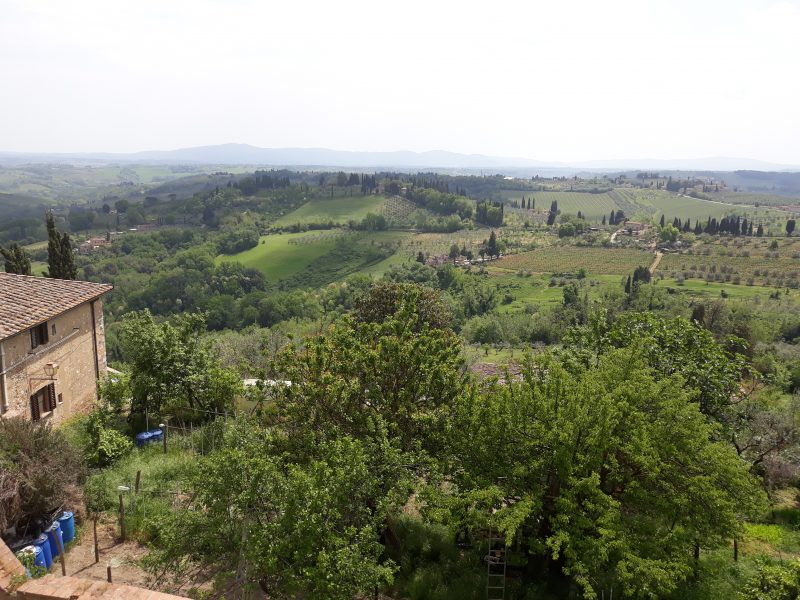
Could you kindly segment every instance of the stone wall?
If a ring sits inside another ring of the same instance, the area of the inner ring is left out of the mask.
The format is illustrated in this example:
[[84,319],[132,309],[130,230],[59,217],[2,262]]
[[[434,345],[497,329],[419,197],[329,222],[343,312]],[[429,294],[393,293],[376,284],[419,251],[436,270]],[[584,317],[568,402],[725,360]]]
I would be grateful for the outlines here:
[[136,587],[74,577],[63,577],[50,574],[40,579],[29,581],[18,588],[16,592],[16,598],[31,600],[85,600],[92,599],[133,600],[176,600],[180,597]]
[[[104,326],[101,300],[85,303],[48,321],[48,342],[32,350],[30,332],[26,331],[1,341],[5,356],[7,403],[8,410],[3,417],[18,416],[31,417],[30,395],[51,383],[55,383],[55,391],[61,400],[53,411],[42,412],[42,420],[56,424],[76,414],[88,412],[97,395],[96,385],[98,372],[101,377],[106,373]],[[48,380],[43,367],[50,362],[58,363],[59,368],[55,382]]]
[[0,538],[0,600],[24,599],[29,600],[87,600],[100,598],[122,600],[176,600],[180,597],[140,588],[75,577],[64,577],[51,573],[39,579],[28,580],[12,591],[12,578],[25,576],[25,569],[4,542]]
[[25,569],[16,557],[0,538],[0,600],[5,600],[10,597],[9,593],[12,583],[13,577],[25,576]]

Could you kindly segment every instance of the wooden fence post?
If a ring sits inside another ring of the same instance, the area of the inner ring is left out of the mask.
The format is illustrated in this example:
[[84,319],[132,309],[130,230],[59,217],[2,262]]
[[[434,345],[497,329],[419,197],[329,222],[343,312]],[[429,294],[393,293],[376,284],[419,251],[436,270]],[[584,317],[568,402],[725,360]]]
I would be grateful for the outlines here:
[[167,451],[167,431],[166,424],[162,423],[158,426],[160,427],[162,431],[163,445],[163,451],[166,455]]
[[54,534],[54,536],[58,548],[62,572],[62,576],[66,576],[66,572],[65,555],[64,548],[61,536],[57,530]]
[[107,579],[108,583],[112,583],[112,576],[111,565],[107,566]]
[[138,496],[140,486],[141,470],[137,470],[135,481],[135,494],[137,494]]
[[93,518],[94,547],[95,560],[95,564],[99,562],[99,545],[97,531],[97,524],[98,518],[96,514]]
[[123,495],[121,492],[119,495],[119,513],[121,533],[121,540],[124,542],[126,539],[125,524],[125,515],[124,508]]

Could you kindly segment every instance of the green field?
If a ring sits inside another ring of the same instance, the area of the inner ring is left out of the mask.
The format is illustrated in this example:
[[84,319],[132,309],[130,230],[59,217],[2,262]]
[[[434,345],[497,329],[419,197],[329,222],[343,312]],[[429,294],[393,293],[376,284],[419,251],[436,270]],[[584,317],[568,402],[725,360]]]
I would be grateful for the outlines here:
[[300,287],[318,287],[360,271],[379,276],[393,265],[408,261],[407,255],[397,253],[403,242],[411,234],[403,232],[387,232],[357,233],[344,230],[327,231],[263,236],[258,246],[238,254],[229,256],[223,255],[217,257],[217,262],[234,261],[261,271],[270,283],[282,282],[282,286],[293,288]]
[[345,224],[349,220],[361,220],[368,212],[379,213],[385,200],[382,196],[359,196],[350,197],[318,198],[311,200],[294,211],[283,216],[273,224],[278,227],[285,227],[296,224],[311,223],[325,223],[332,221],[336,223]]
[[[543,214],[547,212],[552,202],[556,201],[562,214],[577,214],[578,210],[589,222],[601,222],[604,216],[608,217],[612,210],[622,210],[628,218],[639,220],[659,220],[662,213],[669,222],[678,216],[682,221],[688,218],[693,222],[698,219],[706,220],[710,217],[719,219],[727,215],[738,214],[766,222],[777,217],[786,218],[786,214],[764,207],[758,208],[698,199],[661,190],[617,188],[606,193],[543,191],[539,192],[503,191],[497,195],[507,201],[535,198],[535,214]],[[510,209],[524,218],[527,211]]]
[[564,246],[550,246],[506,256],[493,263],[494,267],[511,271],[529,271],[535,273],[574,273],[583,268],[590,274],[620,275],[632,272],[637,266],[648,266],[654,261],[654,255],[647,251],[635,249]]
[[246,266],[261,271],[270,282],[275,282],[300,272],[316,260],[332,250],[336,244],[336,240],[342,236],[337,232],[326,237],[312,233],[283,234],[264,236],[260,239],[258,246],[235,255],[228,256],[224,255],[218,257],[217,262],[230,261],[238,262]]
[[552,201],[556,201],[562,214],[576,214],[579,210],[587,220],[600,222],[604,216],[608,217],[612,210],[616,211],[620,208],[615,201],[606,193],[597,194],[582,192],[563,192],[543,191],[537,192],[505,191],[501,193],[502,198],[508,201],[515,200],[521,201],[522,197],[535,199],[535,211],[539,213],[546,213],[549,209]]

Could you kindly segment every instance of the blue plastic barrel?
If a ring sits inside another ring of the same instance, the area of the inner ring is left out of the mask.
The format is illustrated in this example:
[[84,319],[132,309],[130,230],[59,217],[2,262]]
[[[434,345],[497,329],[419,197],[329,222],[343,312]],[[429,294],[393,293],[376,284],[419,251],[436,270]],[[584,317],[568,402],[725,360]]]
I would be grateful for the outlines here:
[[58,521],[60,524],[64,543],[69,543],[74,539],[75,535],[74,513],[70,511],[64,511],[60,517],[58,517]]
[[148,443],[150,436],[150,432],[146,431],[138,434],[135,437],[135,445],[138,447],[142,447]]
[[22,551],[34,554],[34,566],[46,568],[44,554],[41,548],[37,546],[28,546]]
[[42,549],[45,565],[48,570],[52,564],[52,554],[49,539],[47,533],[43,533],[34,541],[34,545]]
[[160,429],[149,430],[149,441],[152,442],[163,441],[163,431]]
[[50,543],[51,553],[53,557],[58,556],[59,552],[59,545],[56,537],[57,535],[63,546],[63,534],[58,520],[55,520],[46,530]]

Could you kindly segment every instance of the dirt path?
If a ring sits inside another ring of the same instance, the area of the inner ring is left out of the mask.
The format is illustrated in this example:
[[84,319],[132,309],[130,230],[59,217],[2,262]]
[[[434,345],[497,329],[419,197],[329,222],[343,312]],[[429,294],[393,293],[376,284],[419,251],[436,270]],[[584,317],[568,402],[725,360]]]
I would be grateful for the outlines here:
[[[95,564],[93,534],[91,521],[86,521],[82,529],[80,540],[68,550],[66,564],[67,575],[90,579],[106,581],[107,574],[106,569],[111,565],[113,582],[147,588],[147,574],[134,563],[146,554],[147,549],[135,542],[120,542],[117,537],[118,530],[116,521],[105,518],[99,521],[97,526],[100,555],[100,561]],[[54,564],[51,572],[61,575],[61,564]]]
[[655,257],[653,262],[652,263],[649,267],[649,272],[653,275],[658,266],[663,256],[663,253],[659,251],[656,251]]

